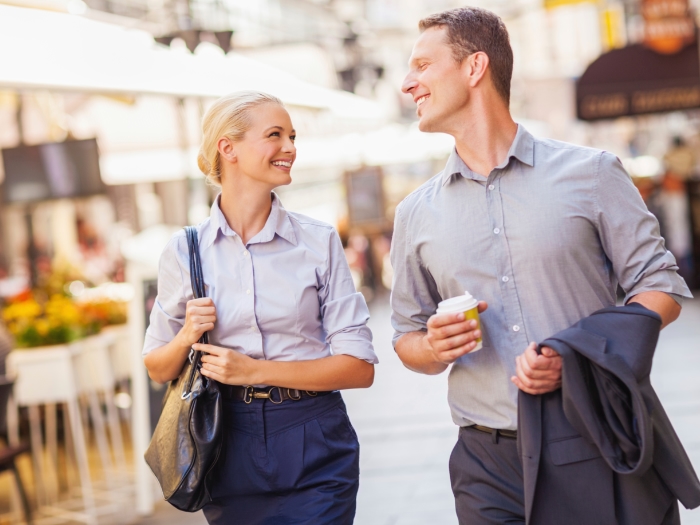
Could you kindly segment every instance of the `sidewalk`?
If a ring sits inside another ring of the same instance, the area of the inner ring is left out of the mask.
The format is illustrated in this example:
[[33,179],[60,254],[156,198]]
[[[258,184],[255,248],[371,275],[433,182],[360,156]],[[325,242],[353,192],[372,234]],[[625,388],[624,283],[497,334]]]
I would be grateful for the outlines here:
[[[377,300],[371,305],[372,318],[370,324],[381,363],[377,366],[375,384],[371,389],[343,392],[344,397],[361,443],[361,478],[356,525],[457,525],[448,472],[448,459],[458,431],[451,421],[446,399],[446,375],[432,377],[416,374],[403,367],[391,347],[390,309],[386,300]],[[700,471],[700,300],[686,301],[681,318],[663,332],[657,351],[652,376],[653,383],[696,469]],[[145,525],[197,525],[206,523],[201,513],[190,515],[178,512],[162,502],[154,515],[141,521]],[[682,510],[682,525],[700,525],[700,510],[688,511]]]

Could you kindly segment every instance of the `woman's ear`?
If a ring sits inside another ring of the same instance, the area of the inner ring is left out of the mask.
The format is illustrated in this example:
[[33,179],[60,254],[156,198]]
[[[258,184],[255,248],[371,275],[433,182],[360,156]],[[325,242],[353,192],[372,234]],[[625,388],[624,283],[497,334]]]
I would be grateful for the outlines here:
[[236,162],[236,154],[233,142],[229,138],[225,137],[221,137],[217,143],[217,149],[221,157],[225,159],[230,162]]

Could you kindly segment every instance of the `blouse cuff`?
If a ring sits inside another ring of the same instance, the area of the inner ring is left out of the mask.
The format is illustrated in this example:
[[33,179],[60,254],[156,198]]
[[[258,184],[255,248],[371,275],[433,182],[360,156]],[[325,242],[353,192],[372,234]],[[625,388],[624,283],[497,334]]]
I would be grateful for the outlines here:
[[371,332],[366,326],[352,331],[347,331],[336,333],[329,342],[330,343],[333,355],[348,355],[365,361],[371,364],[377,364],[379,361],[374,351],[371,339]]

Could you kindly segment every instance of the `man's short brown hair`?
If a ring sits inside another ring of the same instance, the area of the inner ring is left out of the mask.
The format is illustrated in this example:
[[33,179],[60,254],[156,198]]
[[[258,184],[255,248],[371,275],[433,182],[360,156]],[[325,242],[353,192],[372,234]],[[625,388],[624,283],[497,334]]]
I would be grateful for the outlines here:
[[502,20],[496,15],[488,10],[472,7],[466,7],[449,10],[429,16],[419,21],[419,28],[421,32],[433,27],[446,27],[447,42],[452,48],[454,58],[459,64],[468,56],[479,51],[484,52],[489,58],[493,82],[497,91],[508,105],[510,97],[510,88],[513,66],[513,53],[510,45],[508,32]]

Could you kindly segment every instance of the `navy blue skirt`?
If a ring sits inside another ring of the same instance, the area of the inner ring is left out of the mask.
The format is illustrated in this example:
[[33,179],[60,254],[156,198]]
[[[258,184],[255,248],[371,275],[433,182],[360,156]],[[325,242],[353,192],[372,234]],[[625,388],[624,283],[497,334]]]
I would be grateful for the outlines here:
[[224,442],[221,456],[210,478],[209,489],[213,500],[202,509],[209,525],[351,525],[354,519],[359,481],[359,444],[340,393],[335,392],[327,395],[274,404],[267,400],[254,400],[249,404],[239,401],[224,401]]

